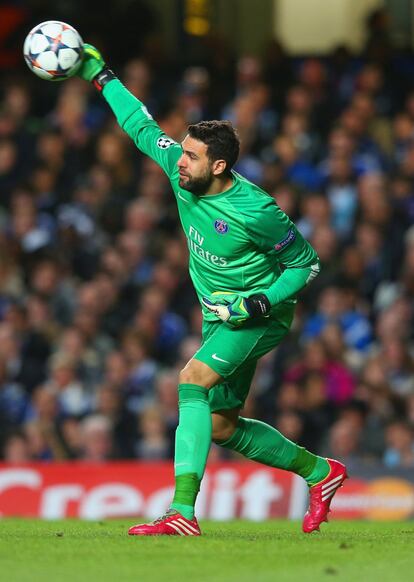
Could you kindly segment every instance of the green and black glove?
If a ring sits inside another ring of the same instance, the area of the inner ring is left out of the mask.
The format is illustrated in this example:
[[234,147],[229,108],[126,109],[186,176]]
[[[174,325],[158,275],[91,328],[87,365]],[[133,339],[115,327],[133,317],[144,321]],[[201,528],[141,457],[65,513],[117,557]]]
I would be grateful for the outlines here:
[[107,67],[101,53],[92,45],[85,43],[84,46],[84,54],[82,63],[77,73],[78,76],[87,81],[93,83],[97,90],[102,91],[103,87],[111,80],[116,78],[112,70]]
[[213,301],[208,298],[204,297],[202,301],[205,307],[211,312],[215,314],[218,318],[232,326],[239,326],[249,319],[267,315],[270,311],[271,307],[269,300],[263,293],[259,294],[254,294],[247,298],[234,293],[225,293],[217,292],[212,294],[215,296]]

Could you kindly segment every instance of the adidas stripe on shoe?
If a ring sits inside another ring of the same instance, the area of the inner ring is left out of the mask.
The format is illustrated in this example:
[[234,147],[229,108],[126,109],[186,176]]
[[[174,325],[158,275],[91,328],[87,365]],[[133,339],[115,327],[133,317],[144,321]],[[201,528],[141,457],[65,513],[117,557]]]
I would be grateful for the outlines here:
[[128,532],[129,535],[169,535],[192,536],[200,536],[201,532],[196,518],[195,517],[191,520],[187,519],[175,510],[170,509],[161,517],[147,524],[139,524],[131,527]]

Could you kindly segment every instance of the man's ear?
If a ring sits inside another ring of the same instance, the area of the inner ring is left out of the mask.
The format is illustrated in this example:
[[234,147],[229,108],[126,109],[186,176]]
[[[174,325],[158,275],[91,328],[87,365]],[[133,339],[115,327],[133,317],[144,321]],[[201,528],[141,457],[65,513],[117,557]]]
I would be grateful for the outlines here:
[[218,177],[224,173],[226,169],[227,165],[226,161],[224,160],[215,160],[212,165],[212,169],[213,175]]

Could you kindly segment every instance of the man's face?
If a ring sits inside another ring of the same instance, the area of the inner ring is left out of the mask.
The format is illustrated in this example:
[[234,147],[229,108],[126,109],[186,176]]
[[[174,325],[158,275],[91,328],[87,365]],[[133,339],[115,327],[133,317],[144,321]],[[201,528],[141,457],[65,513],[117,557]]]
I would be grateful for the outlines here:
[[185,189],[196,195],[202,195],[208,190],[214,177],[213,170],[213,164],[208,157],[207,152],[207,145],[202,142],[187,135],[181,144],[183,152],[177,163],[180,178],[179,183],[180,187]]

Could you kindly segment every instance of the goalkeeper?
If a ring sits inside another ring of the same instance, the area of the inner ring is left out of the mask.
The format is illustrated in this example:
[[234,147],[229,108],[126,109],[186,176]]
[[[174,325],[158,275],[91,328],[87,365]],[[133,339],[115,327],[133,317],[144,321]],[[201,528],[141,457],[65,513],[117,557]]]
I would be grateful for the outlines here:
[[187,135],[180,145],[166,136],[141,102],[135,98],[106,66],[100,53],[90,45],[85,45],[85,56],[78,75],[95,86],[109,104],[121,126],[140,150],[157,162],[168,176],[176,199],[180,218],[189,246],[189,271],[203,311],[203,340],[200,348],[179,374],[179,424],[176,432],[175,455],[175,494],[169,509],[162,517],[150,523],[130,527],[130,535],[200,535],[200,529],[194,514],[194,506],[204,472],[211,441],[263,464],[291,471],[303,477],[309,486],[310,503],[303,522],[303,532],[318,530],[322,521],[326,521],[332,497],[347,477],[344,465],[337,461],[317,456],[290,441],[270,425],[240,416],[259,358],[279,344],[291,327],[297,293],[319,273],[319,261],[314,250],[268,194],[232,170],[239,153],[239,141],[233,126],[228,121],[205,121],[189,126]]

